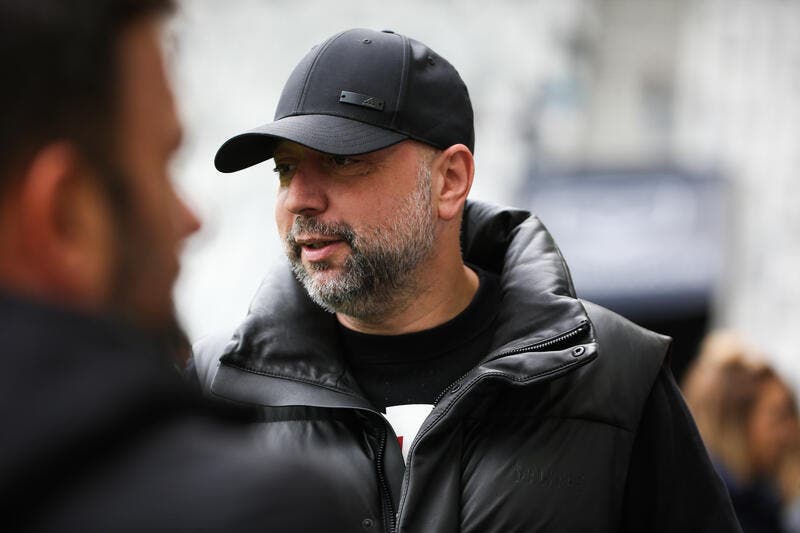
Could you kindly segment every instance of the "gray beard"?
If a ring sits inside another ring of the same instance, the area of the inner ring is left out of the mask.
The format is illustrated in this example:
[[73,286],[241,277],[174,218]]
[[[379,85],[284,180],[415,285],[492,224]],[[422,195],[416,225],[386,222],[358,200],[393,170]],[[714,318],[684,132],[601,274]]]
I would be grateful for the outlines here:
[[[347,223],[324,223],[313,217],[297,216],[291,230],[285,237],[285,249],[295,275],[315,303],[330,312],[343,314],[363,321],[377,322],[406,308],[418,292],[417,271],[431,253],[435,238],[435,221],[430,204],[430,170],[421,166],[415,191],[405,199],[393,217],[380,225],[367,228],[358,234]],[[331,266],[325,262],[314,263],[306,267],[301,260],[301,250],[294,238],[300,233],[311,233],[339,238],[352,248],[339,275],[323,280],[315,277],[313,273],[328,270]]]

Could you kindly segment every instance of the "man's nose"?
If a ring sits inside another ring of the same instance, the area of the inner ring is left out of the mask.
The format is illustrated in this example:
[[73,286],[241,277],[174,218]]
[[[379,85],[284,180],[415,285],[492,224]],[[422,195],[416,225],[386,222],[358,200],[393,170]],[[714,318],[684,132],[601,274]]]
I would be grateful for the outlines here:
[[202,227],[202,222],[192,208],[187,205],[182,199],[179,199],[180,221],[180,232],[182,237],[187,237],[197,232]]
[[311,165],[301,163],[297,167],[286,188],[284,207],[290,212],[297,215],[315,215],[324,212],[328,205],[325,187],[326,175]]

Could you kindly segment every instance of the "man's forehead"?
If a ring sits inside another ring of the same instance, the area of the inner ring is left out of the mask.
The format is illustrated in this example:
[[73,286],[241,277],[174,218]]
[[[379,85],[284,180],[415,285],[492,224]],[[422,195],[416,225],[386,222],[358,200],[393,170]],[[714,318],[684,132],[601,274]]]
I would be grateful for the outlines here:
[[149,140],[162,143],[167,149],[175,149],[181,144],[182,130],[178,117],[173,95],[167,79],[161,48],[161,28],[158,21],[153,19],[145,19],[129,28],[124,36],[123,45],[123,67],[120,77],[121,98],[123,103],[123,118],[129,129],[136,130]]

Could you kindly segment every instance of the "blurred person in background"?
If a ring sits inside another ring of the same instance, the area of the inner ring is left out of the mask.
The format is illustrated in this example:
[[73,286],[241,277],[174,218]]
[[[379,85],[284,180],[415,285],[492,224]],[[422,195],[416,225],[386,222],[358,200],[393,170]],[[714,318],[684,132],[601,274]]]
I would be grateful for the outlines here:
[[796,454],[800,429],[796,401],[791,389],[773,368],[764,362],[732,332],[717,332],[708,336],[703,343],[700,354],[683,383],[686,399],[708,450],[730,493],[732,501],[744,531],[748,533],[785,531],[783,507],[793,505],[800,480]]
[[274,158],[277,193],[275,219],[289,259],[265,279],[238,331],[197,343],[193,369],[204,388],[217,396],[261,407],[263,441],[287,457],[322,457],[352,501],[353,520],[386,532],[629,531],[739,531],[726,490],[712,466],[665,361],[670,340],[643,329],[609,311],[576,298],[568,270],[552,238],[536,217],[520,210],[467,201],[474,174],[474,124],[468,91],[452,64],[424,44],[394,32],[357,29],[340,32],[312,49],[290,75],[278,104],[275,121],[227,140],[215,155],[217,169],[231,173]]
[[278,461],[261,450],[248,428],[238,427],[207,410],[181,380],[169,355],[180,337],[171,296],[182,241],[200,227],[197,219],[175,194],[167,167],[180,142],[181,131],[161,60],[159,22],[173,7],[169,0],[0,0],[0,62],[4,73],[0,91],[0,307],[0,423],[4,429],[0,444],[0,529],[50,531],[252,531],[337,531],[335,512],[325,505],[336,491],[303,465]]
[[778,470],[778,484],[783,504],[783,523],[787,533],[800,533],[800,437],[792,443],[786,452]]

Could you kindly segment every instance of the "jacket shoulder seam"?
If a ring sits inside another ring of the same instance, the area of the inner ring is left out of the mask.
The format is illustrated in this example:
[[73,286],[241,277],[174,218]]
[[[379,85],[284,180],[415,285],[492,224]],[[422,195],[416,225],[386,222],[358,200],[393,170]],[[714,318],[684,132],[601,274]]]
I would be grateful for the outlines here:
[[259,375],[308,384],[321,387],[334,392],[344,394],[357,399],[361,399],[361,397],[354,393],[309,379],[300,377],[284,375],[279,373],[256,369],[226,361],[220,363],[222,364],[243,371]]

